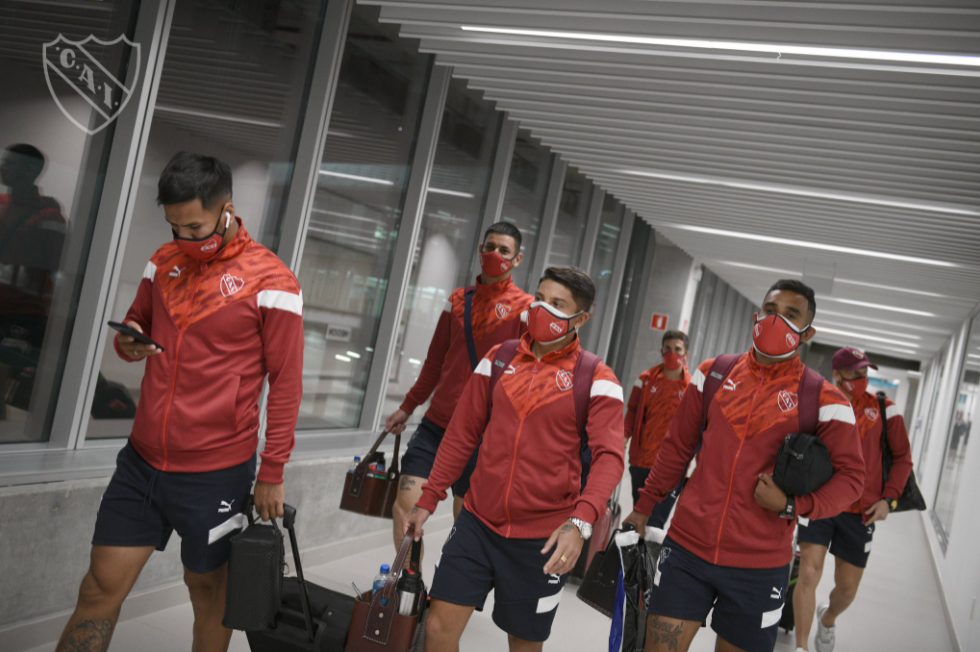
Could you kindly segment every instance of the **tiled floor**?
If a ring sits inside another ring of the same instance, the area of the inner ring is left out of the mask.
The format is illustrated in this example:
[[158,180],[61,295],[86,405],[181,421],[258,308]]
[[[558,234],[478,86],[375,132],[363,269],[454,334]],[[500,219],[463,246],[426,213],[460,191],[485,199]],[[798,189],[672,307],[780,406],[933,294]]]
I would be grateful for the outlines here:
[[[898,514],[880,526],[876,533],[874,550],[857,599],[851,609],[839,620],[836,652],[896,652],[919,650],[946,652],[952,648],[942,611],[920,516],[916,514]],[[122,623],[117,629],[111,649],[116,652],[167,652],[190,650],[192,613],[188,604]],[[552,635],[545,649],[569,651],[606,651],[610,621],[578,600],[573,593],[577,587],[568,585],[558,611]],[[368,587],[381,562],[391,562],[392,549],[383,547],[305,570],[309,579],[338,590],[350,590],[352,580],[361,588]],[[474,652],[507,650],[506,635],[491,622],[492,595],[485,612],[475,614],[461,642],[461,651]],[[715,635],[705,628],[695,640],[691,652],[709,652],[714,649]],[[776,652],[795,651],[795,637],[780,631]],[[818,590],[818,600],[825,600],[832,587],[832,573],[827,572]],[[435,550],[431,548],[424,562],[423,576],[432,578],[436,557]],[[244,634],[235,633],[230,650],[244,652],[249,649]],[[431,532],[427,538],[431,541],[442,541],[448,532]],[[29,652],[51,652],[53,645],[36,648]],[[629,499],[626,495],[624,509],[629,510]]]

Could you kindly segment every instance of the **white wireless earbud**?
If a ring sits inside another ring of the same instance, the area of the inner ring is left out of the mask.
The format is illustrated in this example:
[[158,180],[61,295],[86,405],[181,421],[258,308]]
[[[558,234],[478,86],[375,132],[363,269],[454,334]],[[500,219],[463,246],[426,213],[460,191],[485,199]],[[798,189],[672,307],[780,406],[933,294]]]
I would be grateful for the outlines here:
[[226,218],[226,222],[225,225],[227,229],[230,225],[231,215],[230,211],[226,211],[225,214]]

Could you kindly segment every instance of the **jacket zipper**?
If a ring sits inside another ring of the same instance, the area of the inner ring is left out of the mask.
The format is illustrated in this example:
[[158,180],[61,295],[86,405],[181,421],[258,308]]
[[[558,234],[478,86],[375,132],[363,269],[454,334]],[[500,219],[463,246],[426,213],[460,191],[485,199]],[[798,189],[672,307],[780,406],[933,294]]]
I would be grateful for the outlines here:
[[527,407],[533,386],[533,383],[541,365],[540,361],[536,361],[528,387],[525,399],[524,411],[520,419],[517,433],[515,439],[512,461],[505,498],[505,502],[504,506],[507,519],[507,537],[511,537],[512,523],[509,506],[509,501],[513,483],[513,478],[516,466],[518,447],[527,413]]
[[753,393],[752,400],[742,439],[741,437],[739,443],[732,466],[728,491],[719,526],[714,559],[713,563],[718,564],[720,553],[720,545],[732,492],[735,473],[742,448],[747,437],[751,421],[751,416],[757,403],[759,392],[762,386],[761,377]]
[[162,470],[167,470],[168,462],[168,452],[166,442],[167,427],[175,393],[180,347],[186,326],[186,317],[190,312],[208,266],[207,264],[203,264],[199,268],[200,273],[196,282],[188,305],[181,317],[177,341],[174,350],[174,359],[170,393],[164,415],[161,432],[161,444],[164,458]]

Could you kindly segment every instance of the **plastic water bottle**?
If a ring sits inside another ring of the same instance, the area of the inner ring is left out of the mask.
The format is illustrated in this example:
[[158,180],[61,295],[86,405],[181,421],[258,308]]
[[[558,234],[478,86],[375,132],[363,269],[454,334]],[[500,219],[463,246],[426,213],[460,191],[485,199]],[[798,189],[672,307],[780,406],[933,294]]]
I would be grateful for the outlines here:
[[[374,578],[372,589],[372,596],[379,591],[383,589],[390,574],[390,564],[382,564],[380,568],[380,573]],[[387,604],[387,599],[382,597],[381,601],[383,606]]]
[[348,473],[354,473],[361,460],[361,456],[354,456],[354,461],[352,465],[349,469]]

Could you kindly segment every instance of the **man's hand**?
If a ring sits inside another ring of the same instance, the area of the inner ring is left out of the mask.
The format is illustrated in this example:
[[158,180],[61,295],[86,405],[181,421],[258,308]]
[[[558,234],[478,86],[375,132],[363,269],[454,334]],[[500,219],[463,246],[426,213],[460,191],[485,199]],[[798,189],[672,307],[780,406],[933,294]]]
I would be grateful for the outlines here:
[[584,541],[577,526],[570,522],[565,522],[552,533],[540,554],[546,554],[554,547],[554,552],[543,568],[544,574],[561,574],[571,571],[574,567],[581,553]]
[[415,506],[409,513],[403,522],[403,537],[407,534],[411,527],[414,526],[414,541],[420,541],[424,534],[423,525],[432,514],[428,510]]
[[881,499],[866,510],[865,513],[868,517],[864,525],[869,525],[878,521],[885,521],[890,512],[890,505],[886,499]]
[[[157,354],[161,352],[155,345],[142,343],[138,341],[132,336],[121,333],[116,337],[120,348],[129,359],[142,360],[149,356]],[[124,322],[128,326],[141,333],[144,333],[140,325],[134,321]]]
[[632,524],[641,537],[639,538],[644,538],[645,536],[646,525],[649,519],[649,515],[643,514],[634,510],[623,520],[623,525]]
[[784,510],[787,504],[787,496],[776,484],[771,475],[767,473],[760,474],[754,495],[756,501],[761,507],[778,513]]
[[284,483],[271,483],[260,481],[256,482],[254,489],[254,498],[255,508],[262,521],[284,516]]
[[408,413],[401,409],[399,409],[386,419],[386,430],[392,434],[401,434],[406,428],[406,423],[410,417]]

